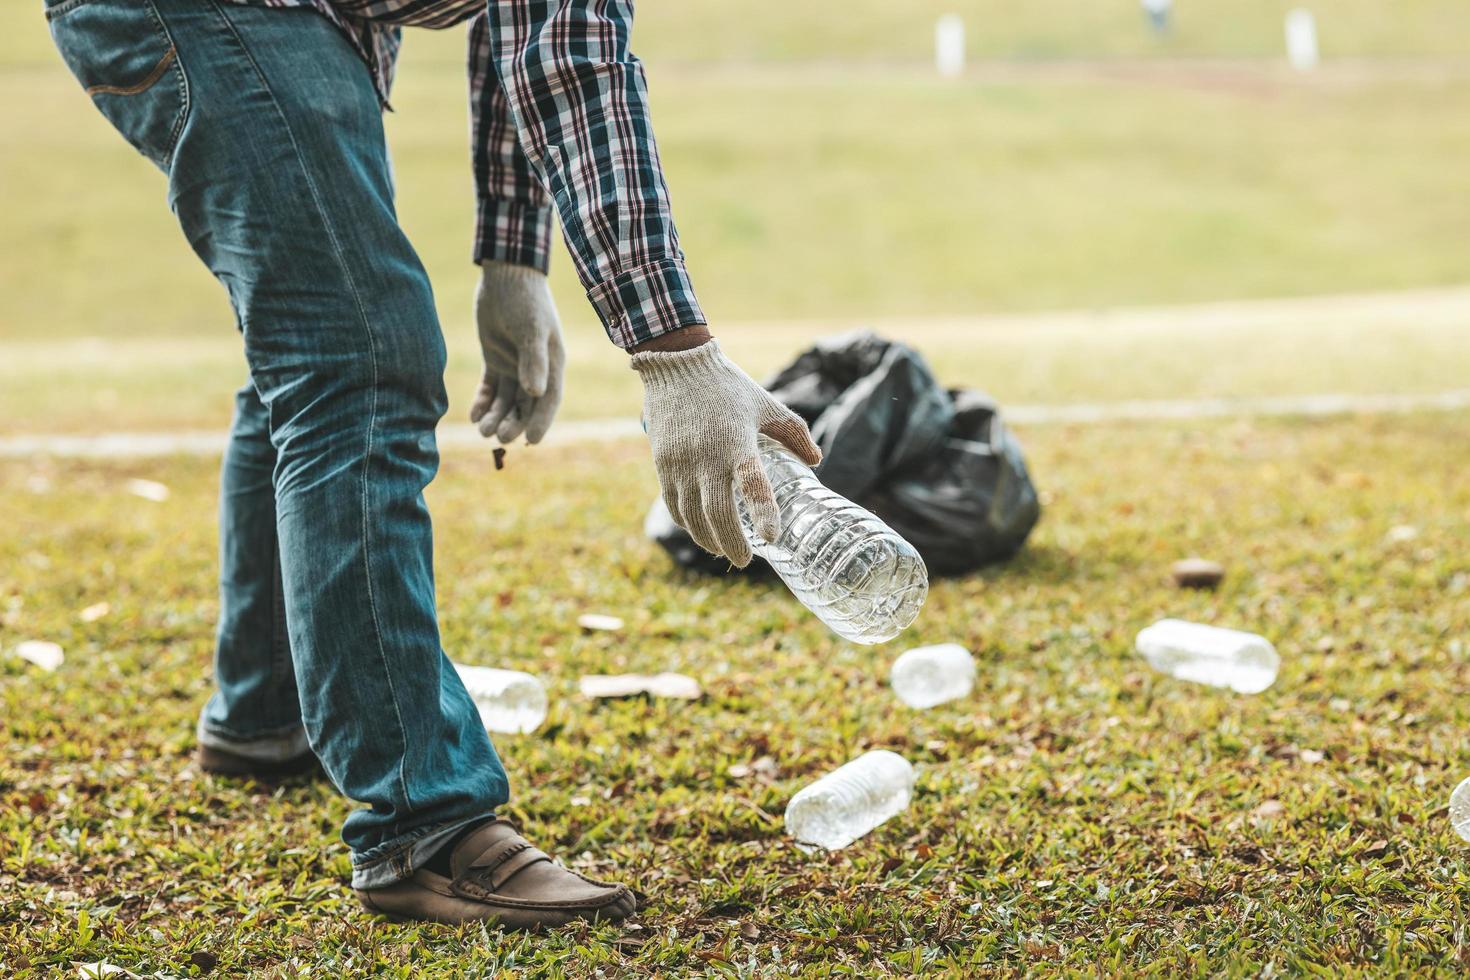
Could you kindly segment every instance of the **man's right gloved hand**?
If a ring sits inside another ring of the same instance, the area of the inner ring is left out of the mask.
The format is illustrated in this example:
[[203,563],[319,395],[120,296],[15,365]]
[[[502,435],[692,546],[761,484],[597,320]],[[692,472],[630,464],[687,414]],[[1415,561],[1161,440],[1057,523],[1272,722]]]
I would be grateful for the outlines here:
[[631,359],[645,386],[644,420],[664,501],[674,519],[706,551],[726,556],[737,568],[750,562],[753,553],[741,527],[734,494],[737,487],[759,536],[771,542],[779,533],[780,517],[774,493],[757,454],[757,433],[765,434],[779,442],[809,465],[818,464],[822,455],[801,418],[781,404],[723,354],[715,340],[688,349],[637,353]]
[[475,312],[484,361],[484,372],[471,406],[470,418],[485,438],[496,436],[502,444],[510,444],[524,432],[528,443],[537,443],[544,437],[561,401],[565,364],[565,352],[558,316],[546,275],[536,269],[488,259],[482,265],[482,277],[475,299]]

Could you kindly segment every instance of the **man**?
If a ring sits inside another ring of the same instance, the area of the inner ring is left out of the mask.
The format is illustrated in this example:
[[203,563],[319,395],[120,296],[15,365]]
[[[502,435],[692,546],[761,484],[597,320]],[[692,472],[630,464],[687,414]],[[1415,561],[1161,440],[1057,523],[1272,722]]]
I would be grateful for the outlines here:
[[342,832],[353,854],[353,887],[367,908],[404,918],[531,927],[584,919],[620,920],[634,909],[626,887],[588,880],[558,866],[493,814],[509,798],[506,775],[440,642],[435,613],[430,520],[421,494],[438,467],[433,429],[445,410],[444,347],[426,274],[396,221],[380,109],[386,102],[401,24],[442,27],[472,18],[470,64],[479,218],[475,258],[484,268],[475,308],[486,366],[471,412],[483,435],[537,441],[545,434],[561,396],[564,347],[546,279],[553,205],[587,294],[613,341],[629,352],[645,386],[645,421],[664,501],[699,544],[741,566],[751,558],[734,505],[737,485],[761,534],[773,539],[780,515],[756,454],[756,432],[769,433],[811,463],[820,456],[804,425],[724,356],[711,338],[687,275],[651,130],[642,68],[627,48],[633,4],[624,0],[395,0],[45,0],[53,37],[69,66],[110,122],[168,175],[169,202],[196,253],[227,289],[244,341],[251,381],[240,393],[222,474],[222,601],[214,695],[199,720],[200,765],[213,772],[273,777],[319,761],[338,788],[367,807],[349,815]]

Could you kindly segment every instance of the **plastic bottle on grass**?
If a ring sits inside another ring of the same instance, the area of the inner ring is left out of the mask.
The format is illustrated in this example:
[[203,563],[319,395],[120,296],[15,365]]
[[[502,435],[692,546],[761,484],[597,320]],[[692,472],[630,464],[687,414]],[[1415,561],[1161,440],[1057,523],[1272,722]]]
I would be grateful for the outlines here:
[[1136,647],[1153,668],[1176,678],[1233,690],[1239,693],[1251,694],[1263,691],[1273,683],[1279,669],[1279,656],[1270,642],[1255,634],[1166,618],[1141,631],[1136,638]]
[[876,750],[864,754],[803,788],[789,802],[784,816],[786,829],[798,842],[834,850],[847,846],[906,808],[910,801],[915,777],[911,765],[901,756],[887,750]]
[[534,675],[519,671],[456,664],[455,668],[478,709],[483,723],[488,730],[503,733],[529,733],[541,725],[547,715],[548,701],[544,687]]
[[1456,834],[1466,841],[1470,841],[1470,778],[1466,778],[1456,787],[1451,796],[1449,804],[1449,818]]
[[756,534],[742,502],[740,509],[742,525],[755,553],[767,561],[801,602],[837,634],[855,643],[874,644],[893,638],[916,618],[928,592],[927,570],[917,550],[876,516],[825,487],[808,467],[774,440],[759,436],[760,454],[781,511],[781,527],[776,541],[768,543]]
[[895,660],[891,668],[890,679],[894,692],[909,707],[924,709],[968,695],[973,687],[976,671],[973,657],[965,648],[956,644],[941,644],[908,650]]

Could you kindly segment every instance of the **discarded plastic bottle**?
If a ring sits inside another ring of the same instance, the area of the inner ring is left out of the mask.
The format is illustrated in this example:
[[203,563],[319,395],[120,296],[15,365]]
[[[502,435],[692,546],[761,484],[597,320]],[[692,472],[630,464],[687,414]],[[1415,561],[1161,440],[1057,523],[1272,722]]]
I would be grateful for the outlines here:
[[785,812],[785,828],[798,842],[834,850],[847,846],[909,806],[915,776],[911,765],[901,756],[887,750],[875,750],[858,757],[800,790],[790,801]]
[[1470,777],[1458,784],[1451,796],[1448,809],[1450,821],[1456,834],[1466,841],[1470,841]]
[[1255,634],[1166,618],[1141,631],[1136,638],[1136,648],[1155,669],[1176,678],[1233,690],[1239,693],[1252,694],[1262,692],[1273,683],[1279,669],[1279,656],[1270,642]]
[[797,598],[837,634],[855,643],[872,644],[889,640],[914,621],[926,597],[928,586],[927,570],[917,550],[876,516],[825,487],[807,466],[770,437],[759,436],[760,454],[781,511],[781,527],[776,541],[768,543],[757,535],[742,503],[740,510],[742,525],[754,551],[771,565]]
[[539,727],[546,717],[548,704],[546,692],[540,681],[533,675],[519,671],[456,664],[455,668],[479,711],[483,723],[489,731],[508,733],[528,733]]
[[911,649],[902,654],[892,665],[890,679],[895,694],[906,704],[915,708],[927,708],[968,695],[973,688],[976,670],[973,658],[965,648],[956,644],[942,644]]

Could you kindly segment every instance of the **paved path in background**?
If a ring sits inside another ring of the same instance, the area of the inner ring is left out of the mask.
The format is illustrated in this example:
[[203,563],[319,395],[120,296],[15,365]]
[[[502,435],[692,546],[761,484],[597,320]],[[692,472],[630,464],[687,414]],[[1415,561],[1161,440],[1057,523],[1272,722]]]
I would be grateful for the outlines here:
[[[1470,409],[1470,388],[1433,393],[1400,395],[1318,395],[1229,399],[1174,400],[1146,400],[1092,403],[1014,405],[1004,408],[1004,418],[1020,427],[1053,425],[1284,416],[1319,417],[1358,414],[1389,414],[1422,411],[1454,411]],[[42,456],[107,459],[175,455],[220,455],[227,439],[223,432],[188,431],[155,433],[114,433],[89,436],[45,435],[0,437],[0,459]],[[643,435],[639,421],[631,417],[564,421],[556,423],[542,445],[562,445],[622,439]],[[438,432],[440,448],[451,451],[486,447],[486,441],[468,424],[442,425]]]
[[[926,318],[930,324],[966,329],[1107,328],[1114,325],[1183,329],[1276,326],[1286,329],[1304,324],[1362,322],[1391,323],[1409,321],[1457,326],[1470,323],[1470,286],[1433,289],[1212,303],[1178,306],[998,315],[966,318]],[[1349,394],[1005,405],[1004,418],[1018,426],[1282,416],[1316,417],[1355,414],[1388,414],[1421,411],[1453,411],[1470,409],[1470,387],[1429,393],[1368,395]],[[227,439],[224,431],[190,431],[101,433],[92,435],[24,434],[0,436],[0,459],[46,456],[106,459],[175,455],[219,455]],[[642,436],[641,425],[633,417],[557,421],[543,444],[564,445]],[[487,444],[469,424],[453,423],[439,427],[439,444],[448,451],[482,448]],[[833,323],[832,330],[851,328],[851,324]],[[882,320],[869,324],[882,332]]]

